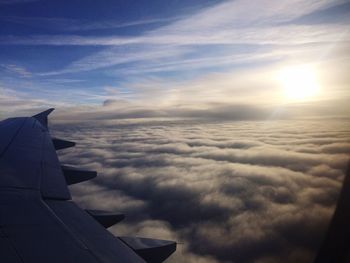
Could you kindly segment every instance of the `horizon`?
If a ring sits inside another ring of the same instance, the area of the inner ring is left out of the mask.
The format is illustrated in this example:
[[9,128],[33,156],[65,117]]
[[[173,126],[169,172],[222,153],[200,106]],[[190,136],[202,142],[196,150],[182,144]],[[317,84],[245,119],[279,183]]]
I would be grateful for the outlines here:
[[57,152],[62,164],[99,172],[96,179],[69,187],[74,201],[83,209],[102,209],[126,214],[126,219],[109,229],[115,236],[128,235],[180,241],[181,245],[166,262],[201,263],[257,262],[262,263],[312,263],[323,240],[339,194],[350,154],[350,74],[350,2],[346,0],[234,1],[210,0],[171,1],[113,0],[96,1],[76,0],[0,0],[0,119],[33,115],[49,108],[55,108],[49,119],[50,134],[54,137],[76,142],[76,147]]

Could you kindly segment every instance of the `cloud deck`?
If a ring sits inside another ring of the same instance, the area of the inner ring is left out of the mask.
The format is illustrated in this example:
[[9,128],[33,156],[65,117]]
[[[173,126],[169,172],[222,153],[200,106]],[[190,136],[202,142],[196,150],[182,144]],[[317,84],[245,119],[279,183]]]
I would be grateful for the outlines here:
[[148,235],[155,232],[161,238],[173,238],[184,243],[182,251],[177,253],[172,260],[186,262],[310,262],[318,249],[337,200],[349,152],[349,127],[340,120],[321,120],[311,120],[218,122],[200,121],[141,121],[112,125],[71,124],[67,126],[58,124],[52,128],[60,137],[72,139],[78,143],[78,148],[60,154],[63,162],[80,165],[99,170],[100,176],[93,182],[74,187],[75,198],[82,206],[115,209],[128,214],[127,221],[111,229],[117,234]]

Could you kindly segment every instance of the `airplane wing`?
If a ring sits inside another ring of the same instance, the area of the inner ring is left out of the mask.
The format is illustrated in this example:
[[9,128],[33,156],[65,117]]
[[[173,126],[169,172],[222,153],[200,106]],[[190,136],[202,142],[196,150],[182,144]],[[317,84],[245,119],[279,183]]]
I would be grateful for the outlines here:
[[349,161],[346,173],[341,190],[334,213],[330,223],[324,240],[314,261],[314,263],[331,263],[335,262],[340,263],[350,263],[350,163]]
[[96,172],[80,170],[67,166],[62,166],[57,157],[56,150],[72,147],[75,143],[51,137],[48,128],[48,116],[54,109],[50,109],[31,117],[11,118],[0,122],[0,261],[17,263],[66,262],[106,263],[110,262],[155,263],[162,262],[176,250],[176,242],[144,238],[124,237],[114,237],[106,228],[122,220],[124,215],[98,210],[82,210],[73,202],[67,185],[90,179],[96,177]]

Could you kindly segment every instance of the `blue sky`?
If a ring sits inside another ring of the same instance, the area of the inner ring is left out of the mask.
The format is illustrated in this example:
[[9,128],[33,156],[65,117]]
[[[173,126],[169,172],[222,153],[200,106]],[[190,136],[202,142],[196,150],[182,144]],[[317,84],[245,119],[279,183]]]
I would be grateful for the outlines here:
[[[323,87],[316,100],[348,97],[348,79],[344,69],[349,63],[349,43],[350,1],[303,1],[299,0],[285,1],[208,1],[100,1],[0,0],[0,82],[1,98],[4,102],[15,101],[13,108],[51,105],[59,107],[82,105],[100,105],[106,100],[125,101],[140,104],[161,105],[165,106],[182,104],[194,106],[209,103],[250,103],[262,100],[271,104],[281,100],[281,89],[275,80],[280,68],[310,64],[317,76],[318,85]],[[3,112],[10,107],[2,107]]]

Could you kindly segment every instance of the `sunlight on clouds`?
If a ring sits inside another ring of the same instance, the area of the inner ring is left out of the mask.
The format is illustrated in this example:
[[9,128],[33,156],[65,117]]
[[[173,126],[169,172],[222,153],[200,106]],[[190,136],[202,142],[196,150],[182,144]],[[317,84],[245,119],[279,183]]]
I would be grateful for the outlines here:
[[316,77],[315,71],[312,67],[304,65],[300,65],[298,66],[293,66],[284,68],[278,72],[278,79],[280,82],[284,92],[284,95],[288,101],[303,101],[307,100],[312,99],[317,95],[320,89],[320,86]]
[[[217,105],[250,105],[256,107],[285,107],[292,105],[301,109],[305,103],[315,106],[311,114],[317,114],[316,106],[327,108],[327,112],[343,111],[343,105],[339,100],[344,100],[349,93],[347,86],[344,82],[346,74],[343,69],[334,66],[334,62],[324,61],[310,64],[306,62],[283,61],[262,67],[252,67],[228,70],[224,72],[213,72],[190,79],[172,79],[171,81],[161,78],[150,77],[141,79],[137,78],[133,81],[130,80],[115,87],[109,87],[107,97],[119,103],[112,103],[114,108],[121,106],[125,111],[125,104],[119,100],[124,99],[128,101],[130,106],[147,107],[154,110],[165,111],[174,107],[184,110],[208,110]],[[117,91],[127,89],[130,93],[123,95]],[[137,98],[130,96],[130,94],[138,94]]]

